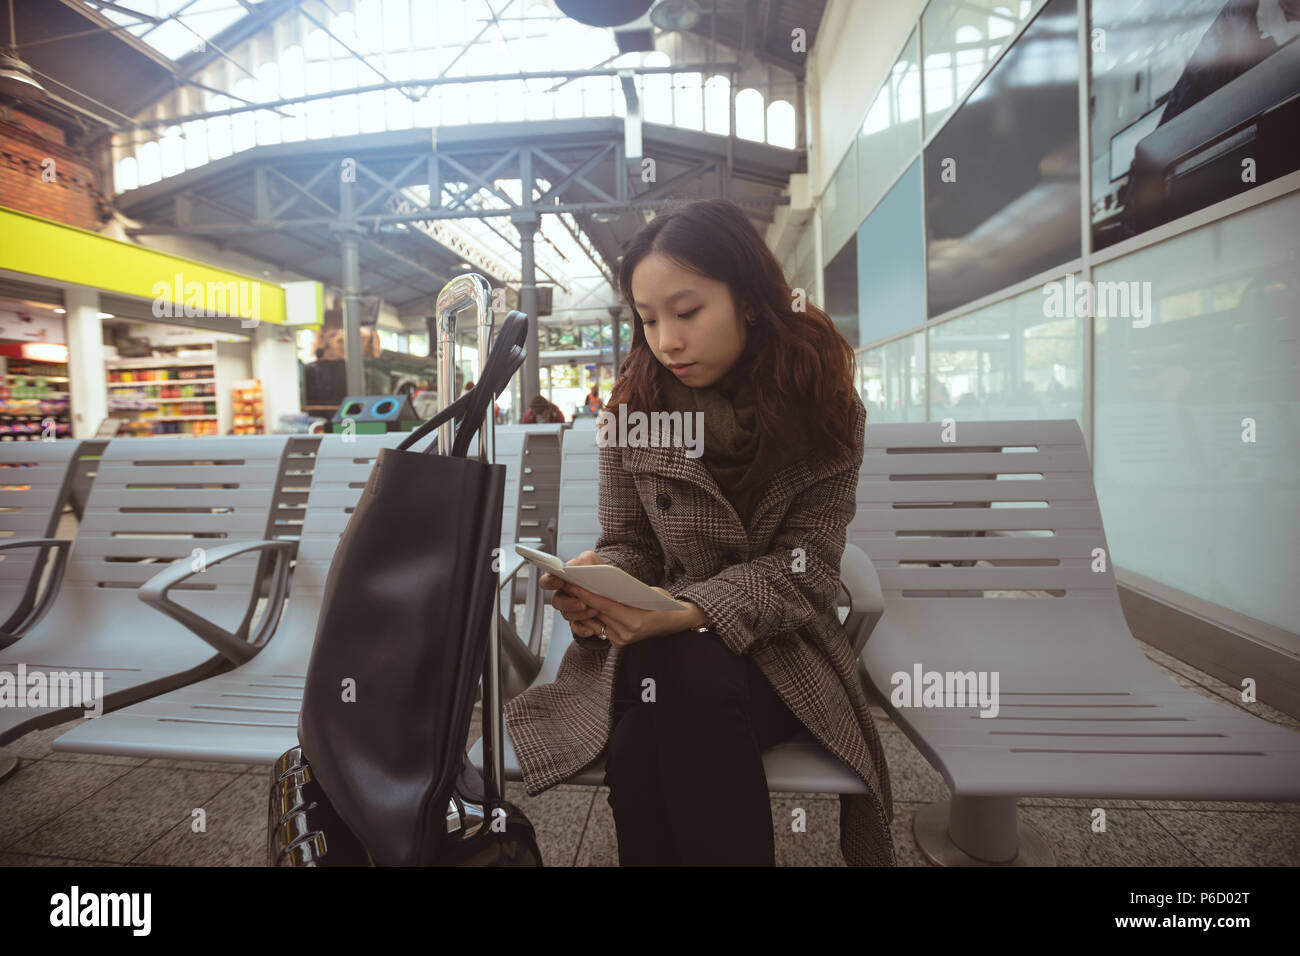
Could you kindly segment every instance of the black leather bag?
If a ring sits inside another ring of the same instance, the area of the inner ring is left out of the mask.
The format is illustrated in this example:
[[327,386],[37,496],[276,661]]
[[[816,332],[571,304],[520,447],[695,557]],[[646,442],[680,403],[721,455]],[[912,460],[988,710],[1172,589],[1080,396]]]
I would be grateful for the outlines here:
[[[465,748],[478,682],[484,671],[498,574],[493,563],[500,542],[505,466],[465,458],[470,439],[522,361],[527,318],[513,311],[500,327],[477,386],[408,436],[398,448],[382,450],[343,534],[328,575],[319,623],[308,671],[299,728],[300,747],[287,752],[276,766],[271,793],[269,850],[272,864],[481,865],[541,865],[532,827],[515,806],[485,797],[479,773],[467,763]],[[455,417],[461,422],[449,455],[410,451],[412,443]]]

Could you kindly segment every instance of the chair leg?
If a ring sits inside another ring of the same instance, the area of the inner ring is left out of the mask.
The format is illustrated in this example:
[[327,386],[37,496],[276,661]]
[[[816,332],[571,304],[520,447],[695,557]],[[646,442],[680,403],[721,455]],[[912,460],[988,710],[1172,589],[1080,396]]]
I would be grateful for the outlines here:
[[0,758],[0,782],[2,782],[16,772],[20,764],[20,759],[15,757]]
[[919,847],[931,862],[940,866],[1056,866],[1055,855],[1037,831],[1018,819],[1016,798],[955,796],[929,805],[916,813],[913,820],[913,833]]

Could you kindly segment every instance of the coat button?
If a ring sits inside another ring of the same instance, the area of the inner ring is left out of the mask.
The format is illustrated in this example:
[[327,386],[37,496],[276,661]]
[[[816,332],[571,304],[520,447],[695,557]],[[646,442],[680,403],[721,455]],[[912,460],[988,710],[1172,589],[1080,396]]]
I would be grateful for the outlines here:
[[667,510],[671,504],[671,497],[665,493],[661,493],[657,496],[656,501],[657,507],[661,510]]
[[671,562],[673,570],[676,574],[680,574],[684,572],[684,563],[674,555]]
[[737,551],[729,551],[723,556],[728,565],[733,565],[742,563],[742,557]]

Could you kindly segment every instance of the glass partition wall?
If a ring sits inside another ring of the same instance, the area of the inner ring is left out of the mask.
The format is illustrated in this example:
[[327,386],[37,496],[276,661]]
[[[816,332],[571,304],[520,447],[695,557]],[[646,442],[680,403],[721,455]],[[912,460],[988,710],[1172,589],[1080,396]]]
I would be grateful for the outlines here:
[[[1300,508],[1300,287],[1300,154],[1282,144],[1300,123],[1300,45],[1286,29],[1264,29],[1221,0],[930,0],[870,104],[822,199],[821,265],[828,298],[835,289],[837,325],[856,328],[858,386],[871,422],[1074,418],[1084,433],[1116,566],[1292,635],[1300,634]],[[856,285],[856,317],[845,313],[846,290]]]

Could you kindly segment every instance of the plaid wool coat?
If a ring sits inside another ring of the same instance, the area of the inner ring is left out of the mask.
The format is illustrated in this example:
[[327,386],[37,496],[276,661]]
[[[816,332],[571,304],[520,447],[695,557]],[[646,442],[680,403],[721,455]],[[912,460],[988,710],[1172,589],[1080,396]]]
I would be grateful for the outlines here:
[[[848,865],[896,865],[890,829],[892,799],[886,761],[849,642],[835,610],[847,527],[855,514],[858,474],[864,452],[866,410],[855,394],[855,451],[832,461],[797,461],[774,473],[746,528],[700,459],[687,457],[683,447],[620,448],[613,445],[599,448],[599,519],[603,530],[593,549],[604,559],[647,583],[700,606],[714,630],[735,654],[749,654],[781,698],[814,738],[864,780],[868,794],[841,794],[840,848]],[[597,637],[573,637],[553,683],[531,688],[505,704],[505,719],[529,795],[536,795],[572,776],[600,757],[610,737],[616,671],[620,649]],[[795,570],[795,548],[804,551],[803,570]]]

